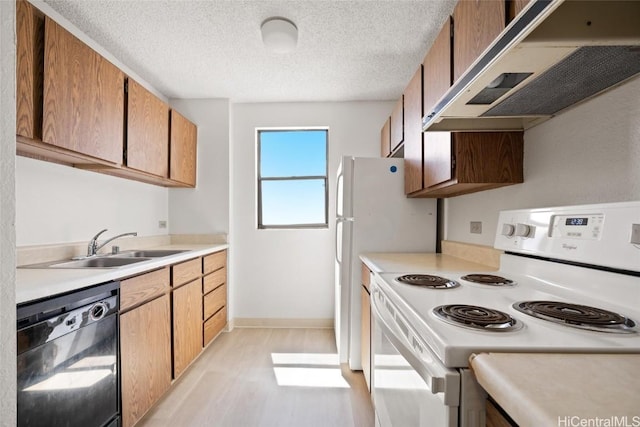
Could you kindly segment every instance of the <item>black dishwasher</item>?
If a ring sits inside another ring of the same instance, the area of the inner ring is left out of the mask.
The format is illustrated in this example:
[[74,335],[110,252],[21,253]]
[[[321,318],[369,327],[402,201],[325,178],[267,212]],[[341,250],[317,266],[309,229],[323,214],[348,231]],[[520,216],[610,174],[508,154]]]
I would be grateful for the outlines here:
[[118,326],[118,298],[119,282],[109,282],[101,285],[17,306],[17,374],[18,426],[78,426],[87,427],[120,426]]

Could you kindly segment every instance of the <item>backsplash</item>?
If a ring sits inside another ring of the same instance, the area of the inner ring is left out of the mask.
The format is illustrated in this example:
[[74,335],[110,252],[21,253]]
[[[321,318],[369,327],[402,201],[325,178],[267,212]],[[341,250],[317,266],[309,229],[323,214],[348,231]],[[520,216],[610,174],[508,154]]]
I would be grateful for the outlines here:
[[[445,240],[449,240],[493,246],[499,210],[640,200],[640,131],[638,94],[640,94],[640,79],[636,79],[525,132],[524,183],[513,186],[452,198],[445,200],[446,218]],[[482,221],[482,234],[471,234],[470,221]]]
[[[206,245],[227,243],[227,239],[225,234],[209,234],[197,235],[194,234],[190,235],[164,235],[133,237],[127,237],[116,240],[98,252],[101,254],[109,253],[113,245],[118,246],[121,251],[127,250],[152,248],[161,246],[187,244],[201,244]],[[69,259],[76,256],[84,256],[87,252],[88,238],[86,242],[79,242],[29,246],[17,247],[17,265],[20,266],[64,259]]]

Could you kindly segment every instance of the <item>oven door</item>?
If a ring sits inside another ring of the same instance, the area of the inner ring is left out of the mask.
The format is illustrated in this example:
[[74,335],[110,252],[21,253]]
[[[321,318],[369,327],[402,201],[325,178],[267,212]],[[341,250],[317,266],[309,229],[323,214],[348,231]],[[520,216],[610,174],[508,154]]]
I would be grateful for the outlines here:
[[372,391],[376,415],[376,423],[382,427],[393,426],[412,426],[447,427],[458,426],[458,408],[460,400],[460,379],[458,371],[446,368],[441,364],[411,327],[404,316],[393,306],[379,288],[374,287],[371,304],[374,319],[372,323],[373,359]]

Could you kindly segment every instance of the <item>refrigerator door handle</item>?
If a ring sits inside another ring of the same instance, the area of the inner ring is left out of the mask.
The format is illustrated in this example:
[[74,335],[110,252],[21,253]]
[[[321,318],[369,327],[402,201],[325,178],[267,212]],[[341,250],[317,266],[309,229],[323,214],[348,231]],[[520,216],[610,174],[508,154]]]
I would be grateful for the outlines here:
[[341,247],[342,239],[339,239],[343,231],[343,223],[355,221],[353,217],[336,217],[335,238],[335,259],[338,264],[342,265],[342,258]]
[[342,224],[338,217],[336,221],[335,234],[335,258],[336,262],[340,265],[342,264],[341,255],[339,252],[340,248],[339,247],[338,237],[341,231],[337,230],[342,227]]

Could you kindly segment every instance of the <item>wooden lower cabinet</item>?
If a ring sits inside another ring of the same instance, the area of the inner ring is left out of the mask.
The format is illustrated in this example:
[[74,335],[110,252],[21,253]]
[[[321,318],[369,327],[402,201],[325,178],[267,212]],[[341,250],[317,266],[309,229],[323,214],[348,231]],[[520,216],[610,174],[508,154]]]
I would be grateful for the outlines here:
[[486,427],[512,427],[517,426],[516,424],[511,422],[508,418],[504,416],[498,408],[493,404],[491,400],[487,400],[486,405]]
[[203,278],[203,311],[202,326],[203,330],[202,341],[203,346],[207,346],[222,330],[227,325],[227,303],[226,268],[227,252],[225,250],[203,257],[203,273],[205,274]]
[[223,307],[210,318],[205,321],[203,326],[204,344],[205,346],[212,341],[223,329],[227,323],[227,311],[226,307]]
[[371,381],[371,322],[370,299],[370,295],[366,288],[362,285],[361,290],[361,305],[362,309],[361,316],[361,361],[364,375],[367,386],[370,391]]
[[124,427],[131,427],[144,415],[169,388],[171,384],[171,324],[169,295],[165,294],[132,310],[120,315],[121,386],[122,394],[122,422]]
[[173,337],[174,367],[173,371],[174,378],[178,378],[202,350],[202,318],[203,314],[202,301],[202,280],[199,278],[189,283],[173,290]]
[[370,295],[370,270],[363,262],[362,267],[361,307],[361,362],[363,369],[363,373],[368,388],[371,389],[371,318]]
[[[137,423],[171,386],[172,380],[178,378],[201,353],[204,345],[210,343],[227,324],[226,250],[199,257],[120,281],[120,340],[122,407],[122,426],[131,427]],[[203,272],[210,272],[203,277]]]

